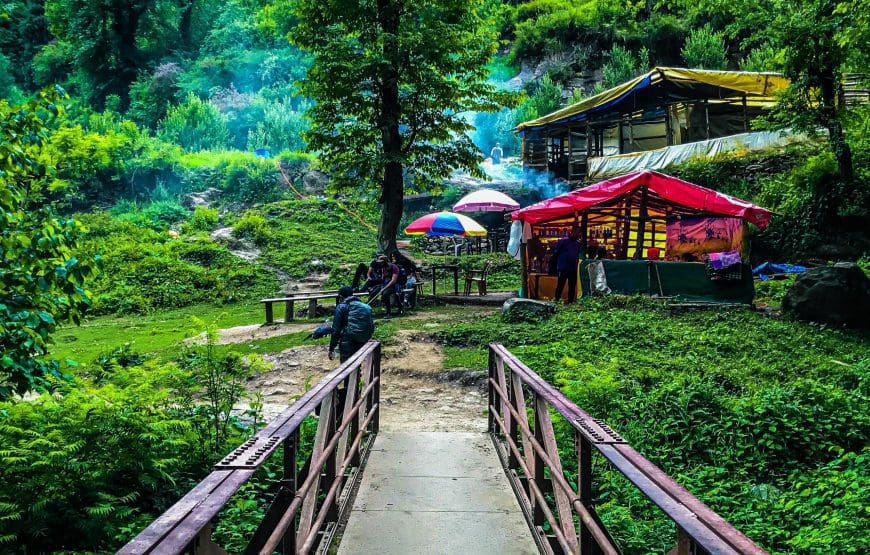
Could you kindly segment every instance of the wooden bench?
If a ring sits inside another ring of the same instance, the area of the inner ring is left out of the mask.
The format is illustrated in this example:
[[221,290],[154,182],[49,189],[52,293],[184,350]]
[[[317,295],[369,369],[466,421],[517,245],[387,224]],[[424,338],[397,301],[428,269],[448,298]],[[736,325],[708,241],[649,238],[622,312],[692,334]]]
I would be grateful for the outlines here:
[[262,299],[260,302],[264,304],[265,308],[266,324],[270,324],[274,323],[273,304],[283,302],[285,306],[284,323],[291,322],[294,318],[294,306],[296,302],[308,301],[308,311],[309,317],[314,317],[316,314],[317,301],[325,299],[335,299],[338,304],[338,290],[325,291],[302,293],[275,298]]

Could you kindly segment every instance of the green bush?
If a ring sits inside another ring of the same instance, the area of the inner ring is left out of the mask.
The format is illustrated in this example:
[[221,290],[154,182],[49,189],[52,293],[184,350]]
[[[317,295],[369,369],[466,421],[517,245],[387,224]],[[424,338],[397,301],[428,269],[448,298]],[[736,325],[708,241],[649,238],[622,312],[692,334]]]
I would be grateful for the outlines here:
[[710,24],[701,28],[691,31],[682,50],[682,55],[688,67],[693,68],[720,70],[726,69],[727,63],[724,40],[724,32],[714,32]]
[[190,93],[184,103],[169,108],[166,117],[159,123],[157,135],[160,140],[176,144],[189,151],[196,151],[228,148],[230,141],[230,135],[225,118],[215,106],[208,101],[204,101],[195,95]]
[[237,237],[246,238],[252,240],[256,245],[261,246],[265,245],[268,241],[270,237],[270,229],[265,217],[258,213],[252,211],[248,211],[233,225],[233,235]]
[[122,217],[115,218],[105,213],[81,215],[89,230],[83,246],[83,252],[101,255],[105,270],[93,281],[92,288],[96,298],[94,309],[97,313],[142,313],[161,308],[176,308],[204,302],[233,302],[273,293],[278,286],[274,274],[258,265],[243,260],[230,253],[227,248],[212,241],[206,236],[175,238],[166,232],[140,227]]
[[218,211],[215,209],[202,206],[197,206],[194,210],[193,214],[189,221],[187,222],[191,231],[209,232],[215,228],[218,224],[219,218]]

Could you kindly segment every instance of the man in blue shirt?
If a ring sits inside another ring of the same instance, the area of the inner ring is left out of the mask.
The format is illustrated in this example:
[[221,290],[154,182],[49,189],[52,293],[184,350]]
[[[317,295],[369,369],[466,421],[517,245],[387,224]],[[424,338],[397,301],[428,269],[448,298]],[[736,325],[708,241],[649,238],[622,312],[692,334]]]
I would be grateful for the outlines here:
[[568,297],[565,304],[573,303],[576,298],[576,291],[579,259],[581,247],[579,240],[581,234],[579,229],[574,228],[569,236],[565,236],[557,242],[553,256],[556,256],[556,266],[558,278],[555,296],[556,301],[562,298],[563,291],[566,281],[568,284]]

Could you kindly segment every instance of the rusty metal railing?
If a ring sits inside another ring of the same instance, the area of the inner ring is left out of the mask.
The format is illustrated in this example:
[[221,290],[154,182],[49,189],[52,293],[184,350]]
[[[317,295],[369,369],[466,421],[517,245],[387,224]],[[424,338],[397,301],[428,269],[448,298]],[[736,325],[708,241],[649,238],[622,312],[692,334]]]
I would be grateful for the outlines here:
[[[488,429],[541,551],[548,554],[621,553],[596,513],[592,493],[592,453],[597,451],[667,515],[677,526],[676,546],[670,553],[681,555],[701,553],[726,554],[764,554],[763,550],[635,450],[605,423],[592,417],[522,363],[501,344],[492,343],[489,352],[489,378],[488,385],[489,413]],[[565,478],[551,418],[551,408],[574,428],[574,451],[578,467],[576,489]],[[550,525],[545,533],[545,523]]]
[[[338,523],[348,507],[348,495],[361,475],[360,471],[379,426],[380,372],[380,343],[371,340],[352,357],[313,387],[255,436],[231,452],[215,466],[214,471],[118,552],[124,554],[224,553],[211,539],[212,521],[243,484],[283,445],[283,477],[272,503],[244,552],[265,554],[280,553],[306,554],[327,547]],[[299,430],[303,420],[315,412],[319,414],[312,452],[302,469],[298,472]]]

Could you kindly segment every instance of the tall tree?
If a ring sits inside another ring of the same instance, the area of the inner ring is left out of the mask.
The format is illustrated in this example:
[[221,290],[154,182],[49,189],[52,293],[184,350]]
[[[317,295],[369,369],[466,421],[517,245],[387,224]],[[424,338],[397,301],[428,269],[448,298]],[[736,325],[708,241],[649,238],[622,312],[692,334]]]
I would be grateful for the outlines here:
[[413,190],[434,189],[457,168],[479,176],[481,154],[465,133],[472,128],[462,113],[496,111],[513,102],[513,94],[501,92],[487,82],[487,63],[495,51],[497,34],[489,19],[486,0],[299,0],[295,12],[300,24],[291,32],[293,42],[315,56],[302,89],[316,103],[309,113],[312,125],[307,137],[309,146],[317,150],[339,186],[362,186],[377,191],[382,212],[378,233],[378,244],[383,251],[395,251],[406,185]]
[[852,153],[844,131],[844,122],[846,107],[843,102],[842,79],[850,57],[850,43],[841,39],[855,26],[855,20],[852,15],[837,9],[837,0],[782,0],[770,30],[781,51],[784,74],[792,80],[792,85],[781,102],[777,114],[780,122],[804,129],[825,128],[834,154],[837,160],[840,177],[850,181],[853,176]]

